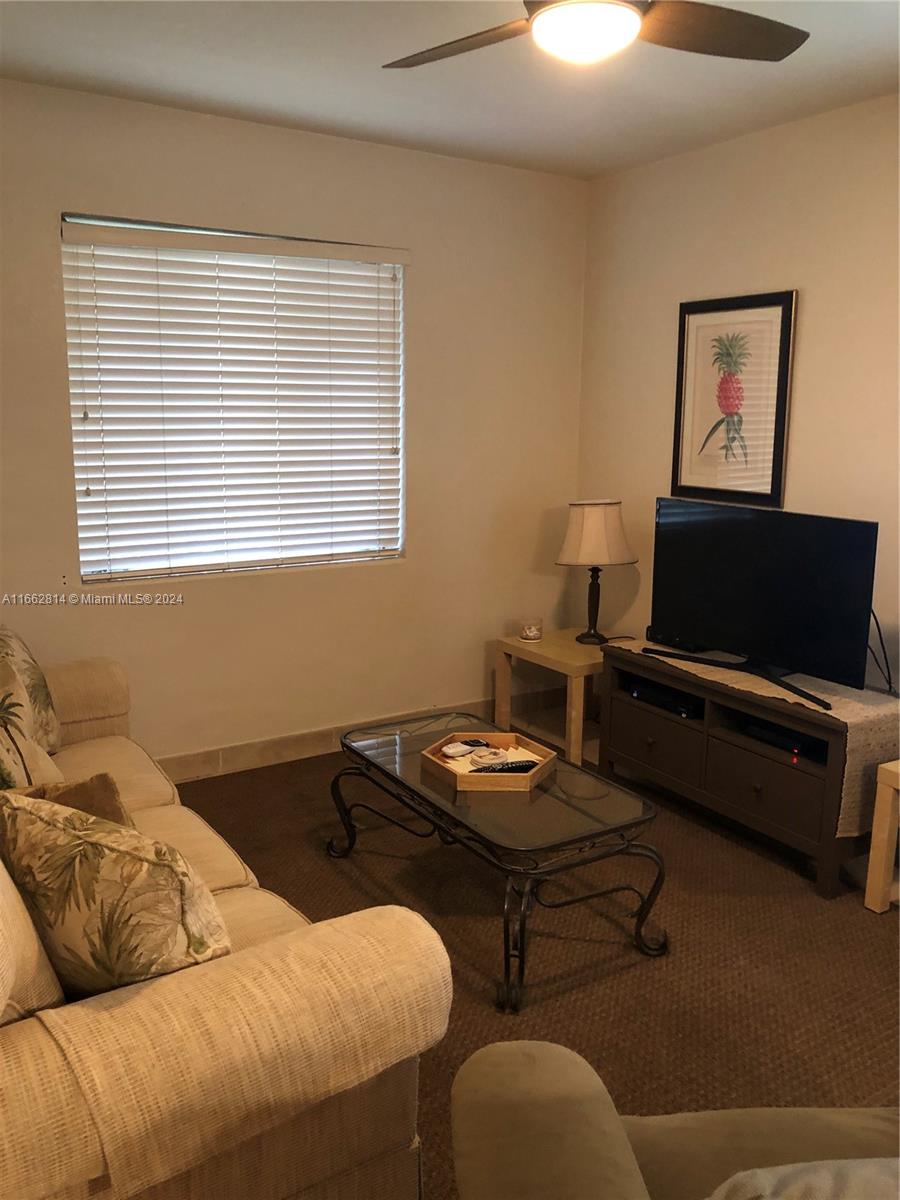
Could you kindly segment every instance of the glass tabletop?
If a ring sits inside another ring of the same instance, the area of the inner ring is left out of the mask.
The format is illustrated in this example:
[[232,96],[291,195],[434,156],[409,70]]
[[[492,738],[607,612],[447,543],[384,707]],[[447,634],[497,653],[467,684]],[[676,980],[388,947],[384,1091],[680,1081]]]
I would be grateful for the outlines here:
[[557,848],[628,829],[652,818],[656,808],[648,801],[618,785],[557,758],[555,772],[528,791],[479,792],[445,789],[429,771],[423,772],[421,752],[450,732],[475,734],[500,730],[498,726],[470,714],[453,712],[433,714],[423,718],[352,730],[342,737],[342,746],[353,756],[360,756],[380,771],[409,788],[492,845],[508,850],[528,851]]

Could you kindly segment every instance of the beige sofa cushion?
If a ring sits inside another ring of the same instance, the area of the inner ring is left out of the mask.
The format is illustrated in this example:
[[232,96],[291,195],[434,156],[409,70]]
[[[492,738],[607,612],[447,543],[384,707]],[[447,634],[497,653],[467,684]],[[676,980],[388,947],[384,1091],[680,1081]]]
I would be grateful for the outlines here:
[[216,900],[229,934],[233,952],[258,945],[282,934],[307,926],[312,923],[281,897],[272,892],[254,887],[230,889],[216,894]]
[[4,865],[0,861],[0,1027],[40,1010],[63,1003],[62,989],[44,950],[24,903]]
[[45,800],[0,792],[0,855],[34,915],[42,941],[66,991],[72,995],[90,995],[173,972],[230,953],[229,937],[213,896],[179,852],[132,830]]
[[8,660],[18,675],[27,692],[28,706],[24,721],[25,733],[51,754],[60,746],[60,727],[44,673],[23,641],[8,627],[0,625],[0,659]]
[[91,739],[109,736],[129,736],[129,719],[130,699],[127,675],[122,664],[110,658],[96,657],[46,665],[44,670],[60,725],[60,745],[65,746]]
[[174,785],[152,758],[133,740],[121,736],[110,736],[90,740],[63,747],[52,759],[67,781],[85,780],[98,773],[109,773],[115,780],[123,807],[131,813],[141,809],[178,803],[178,795]]
[[179,851],[213,892],[225,889],[255,886],[257,881],[251,871],[226,841],[195,812],[179,804],[137,811],[131,815],[136,828],[145,835],[173,847]]

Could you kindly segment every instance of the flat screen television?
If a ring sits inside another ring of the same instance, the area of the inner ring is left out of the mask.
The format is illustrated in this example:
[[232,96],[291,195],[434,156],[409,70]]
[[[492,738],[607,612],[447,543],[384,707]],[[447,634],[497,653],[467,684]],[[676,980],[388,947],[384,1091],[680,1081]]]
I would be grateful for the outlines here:
[[875,522],[798,514],[743,506],[662,498],[657,500],[650,640],[690,653],[721,651],[745,657],[764,674],[801,673],[862,689],[865,681],[878,526]]

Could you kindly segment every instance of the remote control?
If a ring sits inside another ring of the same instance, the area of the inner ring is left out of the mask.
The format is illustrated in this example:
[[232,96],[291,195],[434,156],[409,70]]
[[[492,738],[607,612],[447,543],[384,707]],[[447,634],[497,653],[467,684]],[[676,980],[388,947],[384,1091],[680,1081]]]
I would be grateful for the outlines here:
[[508,762],[476,768],[470,773],[515,773],[520,774],[527,773],[539,765],[536,760],[520,760],[518,761]]

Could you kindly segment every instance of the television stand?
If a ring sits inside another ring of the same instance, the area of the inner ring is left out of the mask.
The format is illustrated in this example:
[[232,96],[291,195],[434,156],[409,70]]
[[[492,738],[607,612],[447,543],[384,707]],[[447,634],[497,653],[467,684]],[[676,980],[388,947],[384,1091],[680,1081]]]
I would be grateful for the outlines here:
[[776,684],[785,690],[820,707],[824,710],[831,711],[833,706],[827,701],[785,680],[783,673],[767,664],[750,658],[735,662],[730,662],[699,655],[687,654],[654,647],[643,647],[642,653],[649,655],[737,671],[754,675]]
[[[838,894],[841,863],[864,851],[873,813],[875,765],[898,756],[898,700],[870,692],[858,694],[838,685],[822,685],[834,709],[829,713],[805,700],[775,694],[779,687],[748,673],[736,674],[721,662],[712,667],[667,659],[664,648],[639,641],[604,647],[599,764],[601,774],[643,780],[806,855],[815,863],[818,890],[824,897]],[[664,655],[643,653],[644,649],[664,651]]]

